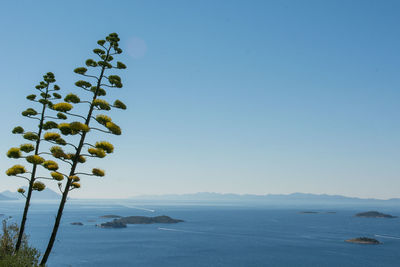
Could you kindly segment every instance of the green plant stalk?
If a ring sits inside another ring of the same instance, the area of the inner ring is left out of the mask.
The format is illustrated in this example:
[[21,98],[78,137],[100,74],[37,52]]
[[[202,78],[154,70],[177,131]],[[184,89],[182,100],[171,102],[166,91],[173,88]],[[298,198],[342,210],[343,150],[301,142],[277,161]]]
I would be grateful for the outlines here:
[[[67,180],[59,207],[56,218],[55,222],[49,242],[40,264],[41,266],[45,265],[51,252],[57,233],[60,223],[63,211],[67,198],[72,181],[72,179],[67,179]],[[73,160],[72,165],[69,176],[74,175],[78,162],[79,157],[84,144],[85,139],[87,132],[83,132]],[[89,126],[89,125],[94,107],[93,103],[95,99],[96,100],[103,76],[104,76],[105,66],[102,66],[101,71],[99,78],[97,82],[96,90],[93,97],[85,124]],[[103,60],[105,61],[108,59],[111,48],[111,45],[107,51],[106,58]]]
[[[24,233],[26,221],[33,189],[33,185],[35,180],[37,167],[37,164],[34,163],[33,166],[27,194],[25,204],[23,215],[20,226],[20,229],[18,234],[18,238],[16,243],[15,252],[17,252],[20,248]],[[40,122],[39,125],[38,138],[36,142],[35,153],[35,155],[38,155],[41,138],[42,131],[43,129],[44,116],[46,109],[47,104],[45,102],[43,105]],[[50,83],[47,83],[45,101],[47,100],[48,96],[49,87]]]

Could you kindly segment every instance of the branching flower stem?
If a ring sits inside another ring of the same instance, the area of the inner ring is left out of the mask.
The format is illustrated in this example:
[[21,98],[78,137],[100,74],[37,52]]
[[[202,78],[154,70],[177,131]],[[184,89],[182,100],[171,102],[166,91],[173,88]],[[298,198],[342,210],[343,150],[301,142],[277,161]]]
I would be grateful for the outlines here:
[[[56,218],[50,239],[48,245],[41,261],[40,265],[44,266],[45,265],[50,254],[55,240],[60,223],[65,204],[67,200],[67,196],[71,189],[72,179],[67,179],[63,192]],[[97,98],[100,89],[101,81],[104,76],[104,72],[106,68],[105,64],[101,69],[101,71],[97,83],[96,89],[94,93],[87,117],[84,124],[89,125],[92,115],[94,107],[93,103]],[[71,177],[75,172],[75,170],[79,161],[80,154],[83,147],[85,139],[87,132],[83,132],[81,136],[79,144],[76,150],[75,156],[74,156],[70,172]],[[105,59],[106,60],[108,59],[112,45],[107,49],[107,53]]]
[[[38,165],[34,163],[33,165],[27,193],[26,198],[24,210],[21,222],[15,249],[15,253],[16,251],[17,253],[20,248],[24,233],[27,216],[33,189],[33,185],[35,181],[36,170]],[[39,125],[38,138],[36,142],[35,152],[35,156],[39,154],[39,149],[41,140],[41,136],[43,128],[43,126],[45,118],[45,113],[47,104],[44,103],[42,109],[40,121]],[[47,82],[45,96],[44,100],[46,101],[48,97],[49,88],[50,82]]]

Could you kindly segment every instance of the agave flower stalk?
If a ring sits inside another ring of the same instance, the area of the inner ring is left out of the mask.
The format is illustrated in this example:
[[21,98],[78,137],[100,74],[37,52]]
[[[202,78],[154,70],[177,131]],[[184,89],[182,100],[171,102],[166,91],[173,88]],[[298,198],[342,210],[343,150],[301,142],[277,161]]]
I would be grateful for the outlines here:
[[[112,121],[110,117],[101,114],[95,115],[97,111],[108,111],[112,108],[126,109],[126,105],[117,99],[111,106],[106,100],[99,98],[106,95],[107,91],[103,88],[122,88],[121,78],[116,75],[106,75],[106,72],[112,69],[125,69],[126,67],[123,63],[119,62],[112,64],[113,56],[122,53],[122,51],[118,44],[119,40],[117,33],[112,33],[104,39],[97,42],[100,47],[93,50],[94,54],[101,59],[98,61],[91,59],[86,60],[86,66],[99,71],[98,75],[87,74],[88,70],[86,67],[75,68],[74,72],[87,78],[95,81],[93,86],[91,82],[84,80],[80,80],[75,83],[76,86],[91,94],[91,99],[88,101],[82,101],[80,97],[74,94],[69,94],[64,98],[64,102],[54,104],[52,108],[57,111],[62,115],[76,118],[83,121],[75,121],[68,123],[59,123],[58,128],[62,136],[78,136],[79,142],[75,145],[71,145],[73,149],[72,153],[65,152],[60,146],[53,146],[50,151],[54,158],[70,163],[69,175],[58,172],[51,172],[52,178],[59,181],[59,186],[62,196],[51,235],[45,252],[41,261],[41,265],[45,265],[51,252],[55,240],[69,192],[81,187],[79,175],[97,176],[101,177],[105,175],[104,171],[97,168],[93,168],[91,173],[77,172],[78,163],[82,164],[86,162],[86,158],[104,158],[107,154],[112,153],[114,149],[113,145],[105,141],[101,141],[91,144],[85,142],[88,132],[95,131],[119,135],[121,131],[120,127]],[[73,113],[73,104],[80,104],[82,103],[89,106],[87,114],[83,115]],[[95,120],[103,129],[89,126],[92,120]],[[82,150],[87,148],[87,153]],[[61,181],[65,181],[64,186]]]
[[[57,124],[49,122],[45,122],[46,117],[45,113],[47,108],[52,107],[52,100],[61,98],[60,94],[53,92],[61,89],[56,85],[50,86],[56,81],[53,73],[49,72],[43,76],[43,80],[36,87],[39,92],[39,100],[37,100],[38,96],[34,94],[26,96],[28,100],[41,104],[41,113],[38,113],[34,108],[29,108],[22,112],[22,115],[31,119],[39,120],[38,132],[25,132],[23,128],[20,126],[15,127],[11,132],[15,134],[21,134],[23,138],[34,143],[23,144],[19,147],[12,148],[7,152],[7,156],[11,158],[25,158],[27,162],[32,164],[32,169],[29,173],[23,165],[15,165],[6,171],[6,175],[26,179],[29,183],[27,193],[23,188],[19,188],[17,191],[25,197],[25,204],[16,244],[15,251],[19,251],[22,242],[31,198],[33,190],[41,191],[45,189],[45,184],[37,180],[42,177],[36,177],[37,166],[44,164],[45,168],[49,165],[49,162],[44,160],[39,154],[42,134],[44,130],[47,130],[51,128],[57,128]],[[27,153],[35,152],[31,155],[23,156],[22,152]],[[53,169],[58,166],[53,164]],[[29,177],[23,176],[27,173]]]

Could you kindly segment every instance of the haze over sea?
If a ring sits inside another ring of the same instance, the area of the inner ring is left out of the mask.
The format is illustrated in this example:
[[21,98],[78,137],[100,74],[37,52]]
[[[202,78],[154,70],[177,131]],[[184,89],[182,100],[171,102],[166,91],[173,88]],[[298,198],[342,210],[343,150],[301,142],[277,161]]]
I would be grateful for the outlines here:
[[[50,267],[55,266],[375,266],[399,266],[400,236],[399,219],[362,218],[354,217],[355,213],[370,210],[371,206],[315,205],[292,206],[288,205],[271,205],[215,203],[209,202],[183,202],[140,200],[71,200],[66,208],[55,247],[48,263]],[[27,232],[33,245],[43,251],[45,247],[58,203],[51,201],[37,201],[32,205]],[[115,214],[123,216],[139,215],[148,216],[167,215],[173,218],[186,220],[182,223],[172,224],[129,225],[123,229],[102,229],[94,225],[111,220],[99,218],[107,214]],[[23,203],[19,201],[0,201],[0,212],[5,216],[12,216],[13,221],[19,222]],[[373,237],[384,243],[380,245],[362,245],[345,243],[344,240],[361,236]],[[400,206],[380,205],[375,208],[382,212],[400,216]],[[315,214],[302,214],[301,211],[319,211]],[[83,222],[83,226],[70,225],[73,222]]]

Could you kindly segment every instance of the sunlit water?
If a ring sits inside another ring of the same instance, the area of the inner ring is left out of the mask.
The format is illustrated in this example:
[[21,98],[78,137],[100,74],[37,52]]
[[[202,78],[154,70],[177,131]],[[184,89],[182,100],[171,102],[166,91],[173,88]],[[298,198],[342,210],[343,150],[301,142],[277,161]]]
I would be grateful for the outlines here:
[[[145,204],[132,201],[81,201],[73,200],[67,204],[54,248],[48,263],[50,267],[55,266],[374,266],[400,266],[400,219],[359,218],[352,216],[357,212],[370,210],[366,208],[345,208],[313,209],[321,212],[317,214],[302,214],[298,212],[308,208],[272,207],[229,205],[163,205],[149,202]],[[28,221],[27,232],[33,245],[44,252],[54,220],[57,203],[37,202],[32,204]],[[165,215],[186,221],[184,223],[172,224],[131,225],[123,229],[104,229],[95,227],[96,224],[111,220],[98,218],[106,214],[115,214],[123,216],[138,215],[150,216]],[[19,221],[22,210],[22,203],[18,202],[0,201],[0,213],[13,217],[13,221]],[[343,240],[361,236],[373,237],[381,241],[383,245],[363,245],[347,243]],[[400,216],[400,208],[382,208],[380,211]],[[70,222],[82,222],[85,226],[73,226]],[[337,213],[327,213],[332,210]]]

